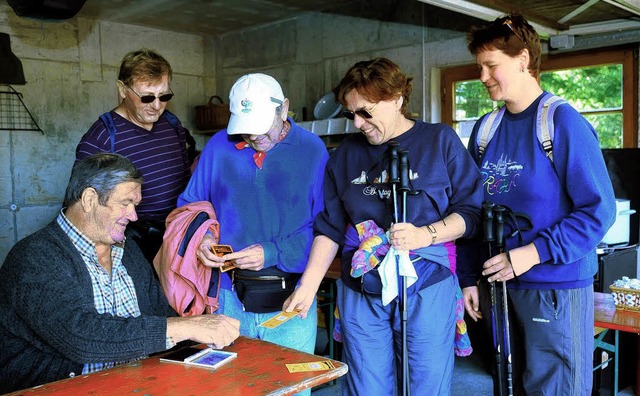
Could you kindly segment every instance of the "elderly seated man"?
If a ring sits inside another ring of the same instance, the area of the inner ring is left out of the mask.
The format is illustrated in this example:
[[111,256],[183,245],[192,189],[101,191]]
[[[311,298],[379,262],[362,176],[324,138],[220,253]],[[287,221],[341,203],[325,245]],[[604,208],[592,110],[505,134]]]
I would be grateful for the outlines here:
[[189,340],[221,347],[228,345],[239,336],[239,321],[223,315],[202,315],[187,317],[176,317],[140,248],[131,240],[124,241],[127,223],[137,220],[136,207],[141,201],[141,174],[128,159],[117,154],[95,154],[76,163],[71,174],[62,209],[56,219],[42,229],[18,242],[10,251],[0,271],[0,394],[107,368],[171,348],[180,341]]

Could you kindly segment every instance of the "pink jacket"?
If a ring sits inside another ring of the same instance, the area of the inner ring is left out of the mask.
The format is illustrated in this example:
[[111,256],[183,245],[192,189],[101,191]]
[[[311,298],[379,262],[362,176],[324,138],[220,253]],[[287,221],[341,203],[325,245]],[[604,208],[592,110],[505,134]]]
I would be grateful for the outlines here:
[[[198,201],[175,209],[168,216],[166,222],[167,227],[163,239],[163,244],[153,261],[154,266],[161,284],[169,303],[180,316],[189,316],[202,314],[204,312],[211,313],[218,309],[218,293],[214,299],[207,295],[212,274],[212,268],[206,267],[198,260],[196,253],[203,237],[209,229],[218,242],[220,229],[212,204],[206,201]],[[188,227],[198,214],[203,212],[207,213],[209,219],[199,226],[188,242],[184,256],[180,256],[179,249],[186,235]],[[219,276],[219,272],[215,271],[215,276]],[[218,292],[220,282],[218,281]]]

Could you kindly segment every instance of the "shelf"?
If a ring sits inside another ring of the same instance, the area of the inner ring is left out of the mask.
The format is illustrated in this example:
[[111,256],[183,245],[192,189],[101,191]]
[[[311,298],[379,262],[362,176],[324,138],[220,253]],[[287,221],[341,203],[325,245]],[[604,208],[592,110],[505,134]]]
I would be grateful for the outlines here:
[[306,121],[297,123],[299,126],[308,130],[319,136],[336,135],[342,135],[352,133],[358,133],[361,131],[353,125],[353,121],[342,117],[340,118],[335,118],[323,120]]

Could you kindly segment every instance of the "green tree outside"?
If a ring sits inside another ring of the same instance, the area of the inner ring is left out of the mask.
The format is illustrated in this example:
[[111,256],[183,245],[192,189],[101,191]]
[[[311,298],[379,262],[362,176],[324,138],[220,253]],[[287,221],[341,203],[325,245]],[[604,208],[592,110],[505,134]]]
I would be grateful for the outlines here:
[[[622,116],[622,65],[617,64],[571,69],[550,71],[541,73],[541,85],[543,89],[566,99],[575,108],[584,115],[597,131],[602,148],[622,148],[623,123]],[[472,80],[455,83],[454,126],[465,143],[476,120],[481,116],[489,112],[502,103],[493,102],[489,97],[485,88],[479,80]]]

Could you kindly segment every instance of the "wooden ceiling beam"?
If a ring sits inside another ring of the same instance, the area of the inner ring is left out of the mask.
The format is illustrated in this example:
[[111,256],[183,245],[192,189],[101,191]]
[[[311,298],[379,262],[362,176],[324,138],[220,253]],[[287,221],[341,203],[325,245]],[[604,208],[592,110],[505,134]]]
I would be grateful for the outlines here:
[[506,14],[515,11],[520,13],[529,21],[560,31],[568,30],[571,25],[564,23],[560,23],[528,8],[521,6],[516,7],[510,2],[499,0],[472,0],[473,3],[500,11]]

